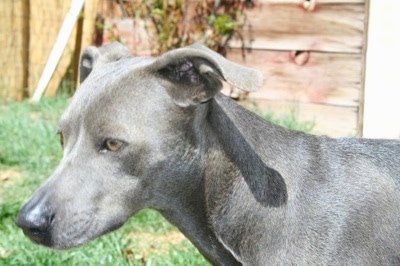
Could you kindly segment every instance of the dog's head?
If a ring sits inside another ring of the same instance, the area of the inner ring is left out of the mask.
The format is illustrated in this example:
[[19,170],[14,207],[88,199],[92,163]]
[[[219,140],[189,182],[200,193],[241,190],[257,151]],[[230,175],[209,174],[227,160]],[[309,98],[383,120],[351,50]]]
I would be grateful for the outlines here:
[[252,90],[261,87],[262,79],[261,73],[236,65],[204,47],[197,45],[171,51],[158,58],[133,58],[128,49],[116,42],[101,48],[89,47],[83,53],[80,66],[81,86],[59,121],[59,133],[64,156],[51,177],[35,193],[18,215],[16,222],[34,242],[59,249],[77,246],[119,227],[132,215],[141,209],[149,207],[161,210],[179,208],[185,204],[184,199],[193,199],[193,193],[201,188],[200,180],[201,164],[201,144],[198,139],[200,120],[208,102],[222,89],[222,81],[226,81],[241,89]]

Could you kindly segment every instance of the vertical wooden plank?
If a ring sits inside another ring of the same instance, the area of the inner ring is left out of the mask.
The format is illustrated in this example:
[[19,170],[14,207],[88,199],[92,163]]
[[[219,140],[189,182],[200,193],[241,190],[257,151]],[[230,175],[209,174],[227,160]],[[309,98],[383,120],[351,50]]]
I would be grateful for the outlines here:
[[85,3],[84,7],[83,20],[82,41],[82,49],[90,45],[93,45],[94,39],[94,35],[96,27],[96,18],[99,4],[100,0],[86,0]]
[[20,100],[24,97],[24,92],[27,86],[27,59],[28,32],[27,23],[29,19],[29,2],[24,0],[16,0],[14,1],[0,1],[0,49],[1,53],[0,58],[0,99],[7,99]]
[[[29,69],[29,78],[28,82],[29,88],[29,95],[32,95],[36,87],[49,56],[58,34],[65,17],[69,9],[70,9],[71,1],[58,0],[49,1],[41,0],[30,0],[30,18]],[[71,36],[67,46],[47,88],[45,95],[48,96],[54,95],[58,90],[60,83],[71,63],[75,46],[76,28]]]
[[400,44],[400,7],[400,1],[385,0],[379,1],[370,1],[366,58],[364,100],[363,137],[374,138],[400,138],[400,84],[399,80]]
[[[99,4],[100,0],[86,0],[85,3],[82,18],[82,26],[80,39],[78,42],[78,35],[77,38],[77,42],[75,54],[74,59],[74,70],[76,74],[78,74],[79,62],[80,55],[86,47],[94,44],[94,37],[97,25],[96,24],[96,18]],[[76,75],[76,84],[78,84],[78,75]]]

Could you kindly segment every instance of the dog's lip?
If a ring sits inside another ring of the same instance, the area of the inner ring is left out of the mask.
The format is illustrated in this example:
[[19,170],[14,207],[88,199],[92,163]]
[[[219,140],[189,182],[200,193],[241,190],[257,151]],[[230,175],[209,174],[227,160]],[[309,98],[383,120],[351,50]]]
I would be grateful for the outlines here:
[[23,229],[23,231],[24,235],[28,237],[32,242],[46,246],[51,246],[51,233],[50,235],[49,231],[44,231],[29,229]]
[[53,239],[52,234],[49,232],[42,232],[38,230],[31,230],[27,229],[29,230],[23,230],[23,232],[33,243],[45,246],[54,249],[61,250],[65,250],[81,246],[86,243],[95,238],[96,237],[89,237],[89,238],[83,234],[78,238],[73,239],[69,239],[61,237],[61,239],[56,239],[58,238]]

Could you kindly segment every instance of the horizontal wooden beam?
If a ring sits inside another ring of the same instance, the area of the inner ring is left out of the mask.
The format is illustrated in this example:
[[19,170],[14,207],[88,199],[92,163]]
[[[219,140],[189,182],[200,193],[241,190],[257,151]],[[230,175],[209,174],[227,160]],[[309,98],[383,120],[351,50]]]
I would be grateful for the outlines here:
[[[368,0],[313,0],[316,1],[314,2],[318,5],[331,4],[363,4]],[[260,3],[279,4],[295,4],[300,5],[307,1],[309,2],[314,1],[312,0],[259,0]]]
[[[308,11],[301,4],[302,1],[262,1],[255,7],[246,11],[247,17],[247,23],[244,29],[243,35],[246,47],[259,48],[275,50],[294,50],[319,51],[345,53],[362,53],[364,26],[364,21],[366,15],[364,1],[348,1],[348,4],[335,4],[328,1],[324,3],[319,0],[315,2],[313,10]],[[242,47],[242,42],[236,40],[231,43],[231,47]]]
[[260,70],[264,73],[265,80],[263,88],[256,92],[251,93],[250,97],[254,99],[293,101],[308,103],[325,104],[349,107],[358,107],[360,97],[361,83],[361,55],[357,54],[333,54],[316,52],[304,53],[299,53],[288,51],[283,51],[253,50],[244,52],[245,58],[242,57],[242,51],[239,49],[229,49],[227,57],[231,60]]

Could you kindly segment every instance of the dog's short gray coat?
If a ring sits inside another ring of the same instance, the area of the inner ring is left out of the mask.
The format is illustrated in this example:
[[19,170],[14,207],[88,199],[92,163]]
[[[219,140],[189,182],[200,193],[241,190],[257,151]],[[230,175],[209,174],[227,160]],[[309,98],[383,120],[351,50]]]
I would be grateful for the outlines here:
[[131,216],[143,208],[154,208],[181,230],[211,263],[219,265],[400,265],[400,259],[400,145],[398,141],[348,138],[336,139],[291,131],[265,121],[221,94],[222,80],[247,91],[258,89],[263,81],[259,72],[230,62],[210,50],[198,45],[171,51],[158,58],[133,58],[127,49],[117,42],[99,49],[94,47],[87,48],[81,58],[81,86],[59,122],[59,130],[63,140],[63,158],[55,172],[22,209],[16,222],[33,241],[50,247],[62,249],[78,246],[119,227]]

